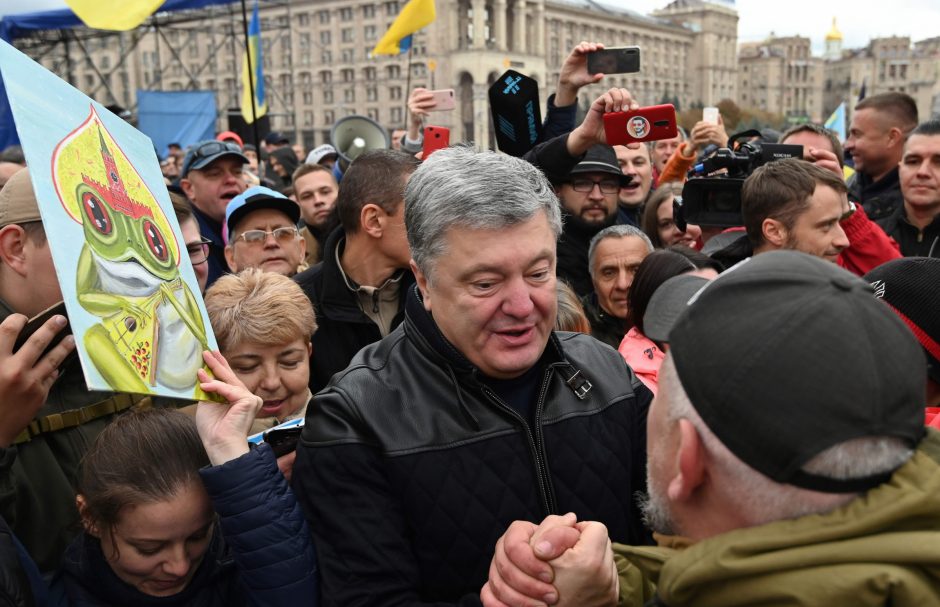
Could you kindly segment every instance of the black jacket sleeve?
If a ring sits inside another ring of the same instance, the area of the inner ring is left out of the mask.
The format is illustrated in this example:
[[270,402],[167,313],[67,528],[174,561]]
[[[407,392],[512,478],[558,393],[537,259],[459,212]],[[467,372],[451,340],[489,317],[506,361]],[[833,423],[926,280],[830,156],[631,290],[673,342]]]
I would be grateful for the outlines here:
[[372,606],[395,607],[439,607],[454,605],[479,607],[480,603],[478,595],[466,595],[456,603],[424,602],[419,593],[420,581],[419,568],[412,550],[404,506],[397,496],[404,488],[394,488],[387,474],[381,449],[357,421],[357,414],[343,393],[334,386],[317,395],[308,410],[307,428],[316,423],[318,437],[315,441],[302,437],[298,444],[297,457],[293,471],[293,487],[312,527],[320,563],[321,607],[351,607]]
[[567,146],[568,132],[547,141],[538,144],[523,156],[524,159],[540,169],[552,184],[562,183],[567,177],[571,170],[582,160],[584,156],[572,156],[568,153]]
[[548,99],[547,104],[547,111],[540,136],[536,143],[540,143],[571,132],[575,127],[576,114],[577,108],[577,102],[567,106],[559,107],[554,104],[556,94],[552,94]]

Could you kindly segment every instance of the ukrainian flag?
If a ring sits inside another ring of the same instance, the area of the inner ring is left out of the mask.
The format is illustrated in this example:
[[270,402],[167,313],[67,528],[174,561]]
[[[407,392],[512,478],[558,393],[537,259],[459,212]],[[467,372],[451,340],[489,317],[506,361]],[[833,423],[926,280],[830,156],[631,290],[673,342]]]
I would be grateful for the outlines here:
[[846,106],[845,102],[841,102],[824,124],[826,128],[832,131],[836,134],[840,141],[844,141],[846,137]]
[[137,27],[163,4],[164,0],[66,0],[67,5],[89,28],[117,31],[127,31]]
[[372,51],[372,55],[396,55],[410,48],[410,36],[434,21],[436,13],[434,0],[409,0],[381,39]]
[[[258,2],[256,0],[248,30],[248,38],[242,64],[242,87],[241,112],[246,123],[251,124],[255,119],[263,116],[267,110],[265,99],[264,79],[262,71],[263,61]],[[254,112],[252,105],[252,96],[254,96]],[[252,83],[255,88],[252,92]]]

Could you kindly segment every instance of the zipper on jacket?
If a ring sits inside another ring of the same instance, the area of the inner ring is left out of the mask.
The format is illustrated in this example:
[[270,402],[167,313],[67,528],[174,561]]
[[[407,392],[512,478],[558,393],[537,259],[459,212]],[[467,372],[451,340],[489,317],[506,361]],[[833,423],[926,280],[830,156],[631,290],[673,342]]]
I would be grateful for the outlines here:
[[549,367],[545,372],[536,406],[534,418],[536,429],[534,434],[531,425],[517,411],[506,404],[486,384],[481,384],[482,391],[499,407],[511,415],[521,423],[525,432],[536,469],[536,474],[542,506],[546,515],[555,514],[557,509],[553,488],[549,477],[546,459],[543,455],[544,451],[544,440],[541,429],[541,414],[548,387],[548,380],[553,368]]
[[372,294],[373,305],[372,308],[372,312],[376,314],[379,312],[379,291],[377,288]]

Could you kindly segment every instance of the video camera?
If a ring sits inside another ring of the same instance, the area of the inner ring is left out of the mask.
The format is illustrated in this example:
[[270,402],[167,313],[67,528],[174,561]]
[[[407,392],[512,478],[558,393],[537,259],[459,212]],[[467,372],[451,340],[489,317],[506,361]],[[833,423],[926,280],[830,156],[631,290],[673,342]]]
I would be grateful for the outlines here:
[[[743,225],[741,206],[741,190],[745,179],[757,168],[769,162],[785,158],[803,158],[803,146],[759,142],[760,133],[754,129],[732,135],[729,139],[729,148],[719,148],[714,154],[689,170],[688,179],[683,188],[682,195],[674,200],[674,221],[679,230],[684,232],[688,223],[699,225],[719,227],[730,227]],[[738,144],[741,139],[755,138],[756,139]],[[719,175],[713,174],[723,169],[727,172]]]

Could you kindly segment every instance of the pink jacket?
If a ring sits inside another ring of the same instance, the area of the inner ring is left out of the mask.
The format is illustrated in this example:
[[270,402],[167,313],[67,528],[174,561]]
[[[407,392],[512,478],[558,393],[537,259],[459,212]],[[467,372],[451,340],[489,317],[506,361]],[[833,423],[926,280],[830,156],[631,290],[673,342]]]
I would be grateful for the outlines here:
[[618,350],[637,376],[655,395],[658,389],[658,371],[664,359],[665,355],[656,344],[633,327],[627,333],[621,342]]

